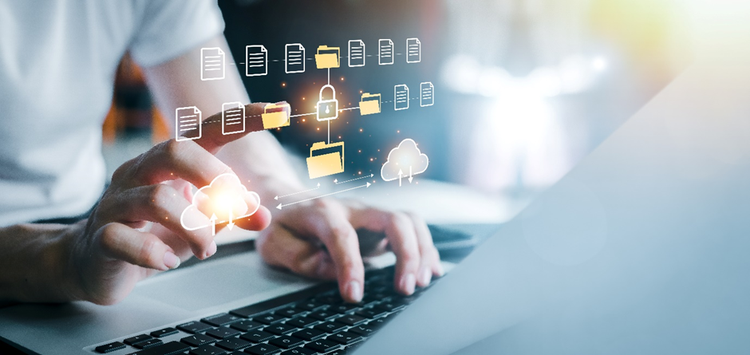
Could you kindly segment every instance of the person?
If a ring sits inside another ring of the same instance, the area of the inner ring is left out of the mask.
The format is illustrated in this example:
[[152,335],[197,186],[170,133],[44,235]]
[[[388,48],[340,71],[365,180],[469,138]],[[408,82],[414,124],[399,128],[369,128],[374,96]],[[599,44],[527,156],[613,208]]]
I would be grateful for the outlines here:
[[[0,302],[63,302],[83,300],[108,306],[124,299],[137,282],[156,273],[177,267],[188,258],[208,259],[218,251],[209,228],[190,231],[181,227],[180,214],[190,203],[192,186],[207,186],[218,174],[233,173],[260,195],[262,201],[273,201],[273,196],[304,190],[279,144],[269,132],[223,136],[216,125],[205,125],[203,137],[194,141],[165,141],[119,167],[105,189],[104,163],[101,154],[101,123],[110,104],[115,68],[126,51],[143,68],[149,88],[163,113],[175,112],[176,107],[195,106],[205,113],[218,112],[223,102],[250,102],[237,70],[228,66],[224,80],[199,81],[201,47],[218,47],[228,54],[220,10],[215,2],[199,0],[127,1],[69,1],[0,1],[0,124]],[[357,303],[364,293],[363,256],[392,250],[397,256],[394,286],[400,293],[411,294],[416,286],[427,286],[432,276],[443,273],[426,223],[416,215],[382,210],[357,202],[333,199],[318,199],[279,210],[262,207],[250,217],[235,222],[242,228],[261,231],[255,245],[266,262],[308,277],[337,280],[343,299]],[[55,224],[42,221],[87,213],[77,224]],[[264,103],[248,104],[248,116],[262,113]]]

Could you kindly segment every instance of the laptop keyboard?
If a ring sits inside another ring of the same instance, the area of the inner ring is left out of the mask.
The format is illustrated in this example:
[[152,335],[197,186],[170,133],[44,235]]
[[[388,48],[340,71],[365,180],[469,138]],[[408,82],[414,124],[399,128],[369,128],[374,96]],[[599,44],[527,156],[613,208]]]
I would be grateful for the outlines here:
[[306,355],[319,354],[336,355],[345,354],[373,334],[423,292],[426,288],[418,288],[412,296],[404,296],[393,290],[393,267],[366,273],[364,299],[358,304],[344,303],[334,283],[328,283],[262,302],[178,325],[142,334],[95,347],[94,351],[98,353],[108,353],[148,355],[167,355],[178,354],[201,355],[228,355],[241,354],[264,355],[270,354],[293,355]]

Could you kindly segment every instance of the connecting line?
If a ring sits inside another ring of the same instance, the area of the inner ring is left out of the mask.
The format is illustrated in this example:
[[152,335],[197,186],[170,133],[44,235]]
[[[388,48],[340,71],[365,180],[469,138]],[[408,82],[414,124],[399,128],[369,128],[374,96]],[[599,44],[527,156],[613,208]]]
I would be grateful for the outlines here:
[[358,107],[350,107],[348,108],[344,108],[339,110],[340,112],[345,111],[353,110],[357,110],[360,108]]
[[305,116],[310,116],[318,114],[316,113],[305,113],[303,114],[299,114],[291,115],[290,118],[300,117]]
[[326,121],[328,122],[328,144],[330,144],[330,130],[331,132],[330,124],[331,120]]
[[285,204],[281,203],[276,207],[276,208],[280,210],[284,207],[285,207],[305,202],[325,197],[341,193],[358,189],[363,188],[369,188],[372,184],[368,182],[366,184],[351,188],[330,193],[326,194],[297,201]]
[[330,85],[330,68],[328,68],[328,85]]

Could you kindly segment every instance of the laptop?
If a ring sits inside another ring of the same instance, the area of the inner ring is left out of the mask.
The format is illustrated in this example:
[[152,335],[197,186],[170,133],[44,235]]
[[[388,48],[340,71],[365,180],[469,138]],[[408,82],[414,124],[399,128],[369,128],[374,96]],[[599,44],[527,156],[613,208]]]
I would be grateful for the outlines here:
[[747,331],[750,327],[750,256],[750,120],[750,74],[743,67],[693,65],[565,177],[537,199],[442,278],[408,298],[391,292],[392,271],[387,268],[367,272],[365,300],[357,306],[343,303],[332,284],[314,282],[263,266],[256,253],[240,252],[215,261],[172,271],[142,282],[125,301],[115,306],[103,307],[81,302],[59,305],[18,305],[0,310],[0,336],[23,351],[47,354],[434,354],[477,354],[492,353],[539,354],[750,353]]

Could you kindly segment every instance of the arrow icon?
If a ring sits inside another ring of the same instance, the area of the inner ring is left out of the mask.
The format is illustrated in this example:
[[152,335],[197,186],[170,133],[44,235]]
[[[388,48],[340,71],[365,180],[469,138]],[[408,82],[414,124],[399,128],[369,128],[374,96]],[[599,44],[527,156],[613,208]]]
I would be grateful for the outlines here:
[[320,183],[318,183],[316,188],[314,188],[297,192],[292,193],[280,196],[278,195],[273,198],[276,200],[280,200],[278,199],[299,194],[316,190],[320,187]]
[[218,218],[217,217],[215,213],[213,213],[210,219],[212,228],[212,236],[215,236],[216,234],[216,222]]
[[399,183],[399,187],[403,186],[402,185],[402,182],[403,172],[400,168],[398,174]]
[[322,195],[315,197],[309,198],[294,202],[285,204],[280,203],[276,208],[280,210],[284,207],[286,207],[304,202],[313,200],[341,193],[358,189],[363,188],[369,188],[372,184],[368,182],[366,184],[351,188],[330,193]]
[[337,182],[339,181],[336,179],[334,181],[335,184],[342,184],[358,180],[367,178],[371,178],[374,177],[374,174],[369,174],[371,175],[368,175],[352,179],[341,182]]
[[230,208],[229,213],[229,222],[227,226],[230,231],[232,230],[235,225],[235,223],[233,221],[232,211]]
[[408,180],[411,185],[413,178],[412,171],[412,167],[410,164],[409,171],[409,176]]

